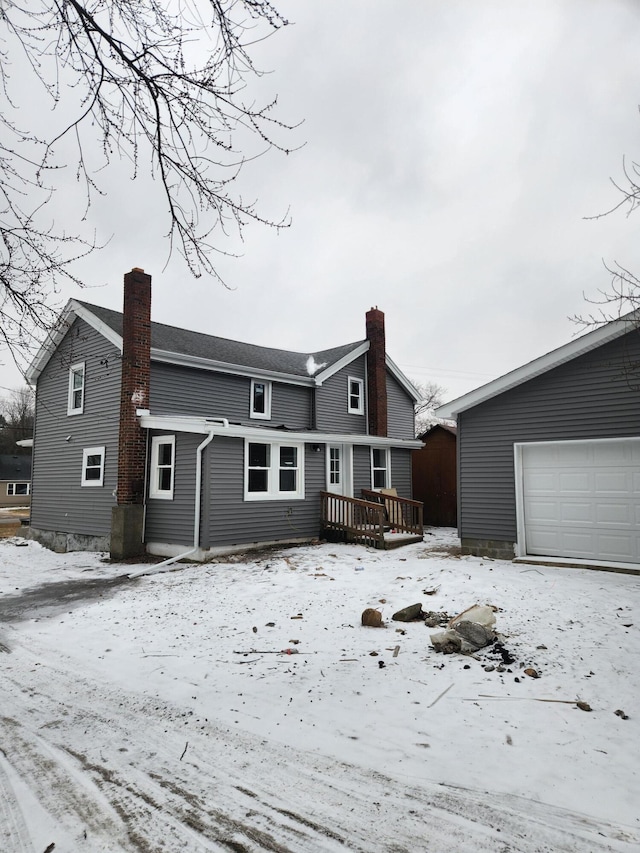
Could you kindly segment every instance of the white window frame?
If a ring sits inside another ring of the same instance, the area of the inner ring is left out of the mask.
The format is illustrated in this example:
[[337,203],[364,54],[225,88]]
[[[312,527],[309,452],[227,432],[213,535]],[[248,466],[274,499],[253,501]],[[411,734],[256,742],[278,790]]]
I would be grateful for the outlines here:
[[[97,447],[91,447],[83,449],[81,486],[85,487],[102,487],[104,483],[105,451],[105,446],[99,446]],[[99,478],[87,478],[88,461],[90,456],[100,456],[100,462],[99,466],[92,465],[91,468],[99,467]]]
[[[390,448],[386,447],[372,447],[370,455],[371,469],[371,486],[372,490],[379,490],[385,488],[390,488],[391,482],[391,459]],[[384,468],[374,465],[374,455],[376,451],[383,452],[385,453],[385,466]],[[384,478],[385,480],[384,485],[375,485],[375,471],[385,471]]]
[[[358,377],[348,376],[347,385],[347,391],[348,413],[351,414],[364,415],[364,380]],[[358,405],[353,407],[352,403],[352,383],[358,386]]]
[[[85,385],[86,374],[85,361],[72,365],[69,370],[68,387],[67,415],[71,415],[82,414],[84,409]],[[74,376],[81,375],[82,379],[82,385],[78,388],[74,387]],[[74,400],[75,394],[80,391],[80,406],[74,406]]]
[[[275,442],[264,440],[245,438],[244,482],[244,501],[293,500],[303,500],[305,496],[304,478],[305,460],[305,446],[303,442],[287,441]],[[251,444],[261,444],[269,447],[269,463],[267,467],[262,469],[267,471],[267,490],[258,492],[249,491],[249,448]],[[296,452],[296,489],[292,491],[280,491],[280,470],[291,470],[287,468],[281,468],[280,459],[280,448],[294,448]]]
[[[6,492],[7,496],[20,497],[26,496],[30,496],[30,483],[26,482],[12,482],[7,484],[7,490]],[[20,493],[16,492],[15,490],[17,486],[26,486],[26,490],[23,494],[21,491]]]
[[[270,380],[252,379],[250,393],[250,416],[252,419],[271,420],[271,415],[272,384]],[[256,411],[254,407],[255,401],[255,390],[257,385],[262,385],[264,388],[264,412]]]
[[[149,497],[154,499],[169,500],[173,500],[174,495],[176,460],[175,449],[175,435],[158,435],[152,437],[151,446],[150,476],[149,487]],[[159,447],[162,445],[171,445],[172,449],[171,462],[171,466],[159,465]],[[169,489],[163,489],[159,487],[159,474],[160,468],[168,468],[171,470],[171,484]]]

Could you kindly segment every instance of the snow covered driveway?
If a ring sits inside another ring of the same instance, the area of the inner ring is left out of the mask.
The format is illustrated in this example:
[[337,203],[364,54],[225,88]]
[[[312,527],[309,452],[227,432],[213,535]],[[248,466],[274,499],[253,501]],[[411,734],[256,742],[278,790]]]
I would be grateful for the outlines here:
[[[58,555],[17,539],[0,542],[0,669],[0,848],[4,851],[283,851],[427,851],[431,852],[640,851],[638,756],[638,679],[640,584],[638,577],[456,557],[453,532],[435,531],[421,544],[388,553],[351,546],[321,545],[258,555],[245,561],[181,567],[178,571],[115,583],[113,579],[139,567],[112,565],[89,553]],[[488,652],[475,658],[434,653],[425,624],[391,622],[394,611],[420,600],[425,609],[454,614],[477,602],[496,606],[497,626],[516,662],[499,672]],[[42,585],[69,583],[87,583],[88,595],[61,596],[53,609],[30,589]],[[362,628],[359,617],[367,606],[382,610],[386,628]],[[575,701],[589,702],[592,712],[580,711]],[[30,605],[17,613],[20,597]],[[523,675],[531,666],[541,677]]]

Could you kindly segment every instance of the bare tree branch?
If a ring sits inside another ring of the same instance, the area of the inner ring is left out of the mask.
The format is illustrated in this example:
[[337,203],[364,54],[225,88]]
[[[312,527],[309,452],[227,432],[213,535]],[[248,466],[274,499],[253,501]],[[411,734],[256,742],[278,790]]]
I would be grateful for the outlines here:
[[415,430],[416,436],[421,435],[433,424],[442,422],[434,415],[435,410],[442,404],[447,390],[442,386],[434,382],[413,382],[414,386],[420,395],[420,400],[414,405],[415,419]]
[[[206,273],[222,283],[214,261],[225,249],[225,238],[252,221],[278,229],[289,226],[288,214],[275,220],[265,216],[233,187],[243,164],[273,148],[290,153],[280,139],[293,127],[276,118],[274,100],[257,106],[248,95],[247,78],[261,76],[250,55],[255,44],[289,23],[267,0],[5,0],[0,5],[0,82],[5,98],[0,114],[0,299],[1,339],[17,351],[30,347],[34,333],[49,328],[56,312],[55,295],[64,280],[83,285],[73,272],[75,262],[100,246],[96,234],[87,235],[80,226],[88,219],[95,195],[107,192],[106,168],[115,160],[128,162],[132,179],[145,172],[155,179],[162,197],[169,251],[178,251],[195,277]],[[65,219],[69,226],[60,229],[55,217],[56,177],[70,166],[84,192],[84,207]],[[41,104],[43,119],[26,128],[20,127],[24,100]]]
[[33,437],[34,411],[34,394],[31,388],[26,386],[12,391],[5,397],[0,399],[0,452],[7,454],[29,453],[29,449],[23,449],[16,445],[17,441]]

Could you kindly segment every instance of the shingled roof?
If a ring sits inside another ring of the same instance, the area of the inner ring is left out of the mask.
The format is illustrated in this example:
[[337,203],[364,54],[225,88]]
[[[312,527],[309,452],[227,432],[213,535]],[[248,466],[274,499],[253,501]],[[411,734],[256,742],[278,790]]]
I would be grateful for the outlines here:
[[[324,368],[334,364],[350,354],[365,342],[359,341],[321,351],[301,353],[255,345],[187,330],[156,322],[151,322],[151,341],[152,351],[158,351],[213,361],[235,366],[303,377],[310,377],[315,371],[309,370],[308,363],[311,356],[316,367]],[[123,315],[119,312],[80,301],[73,300],[95,316],[121,338]]]
[[31,479],[31,467],[32,459],[31,454],[0,454],[0,480],[5,481],[27,481]]

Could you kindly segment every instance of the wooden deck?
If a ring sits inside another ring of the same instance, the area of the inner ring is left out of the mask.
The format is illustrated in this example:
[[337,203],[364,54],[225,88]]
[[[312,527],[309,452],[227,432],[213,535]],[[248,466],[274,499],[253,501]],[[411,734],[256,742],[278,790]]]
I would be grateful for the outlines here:
[[363,499],[345,497],[327,492],[321,492],[321,537],[331,540],[360,543],[381,549],[391,549],[423,540],[422,503],[404,498],[367,490],[363,490]]

